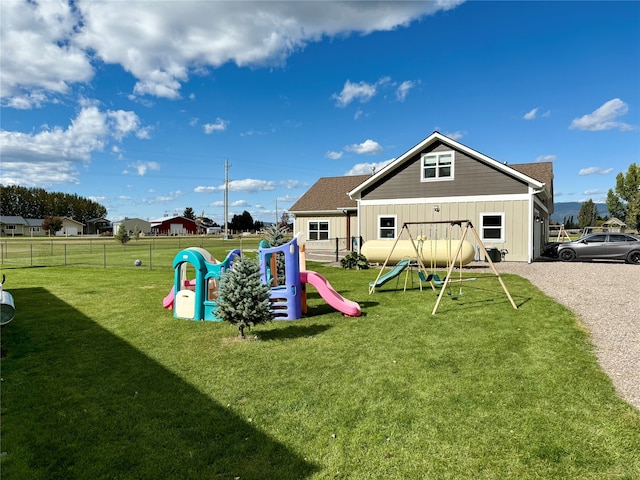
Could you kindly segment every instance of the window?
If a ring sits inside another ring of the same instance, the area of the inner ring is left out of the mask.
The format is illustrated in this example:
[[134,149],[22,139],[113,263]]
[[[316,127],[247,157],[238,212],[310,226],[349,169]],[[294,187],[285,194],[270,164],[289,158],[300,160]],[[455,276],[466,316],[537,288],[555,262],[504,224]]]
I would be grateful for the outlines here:
[[422,155],[421,159],[422,163],[421,170],[421,181],[453,180],[454,176],[454,151],[447,151],[445,152],[434,152]]
[[313,221],[309,223],[309,240],[329,240],[329,223],[325,221]]
[[379,230],[378,239],[392,239],[396,238],[396,230],[397,220],[395,215],[390,216],[379,216],[378,219]]
[[504,228],[504,213],[480,213],[481,237],[482,240],[490,243],[503,242],[505,241]]

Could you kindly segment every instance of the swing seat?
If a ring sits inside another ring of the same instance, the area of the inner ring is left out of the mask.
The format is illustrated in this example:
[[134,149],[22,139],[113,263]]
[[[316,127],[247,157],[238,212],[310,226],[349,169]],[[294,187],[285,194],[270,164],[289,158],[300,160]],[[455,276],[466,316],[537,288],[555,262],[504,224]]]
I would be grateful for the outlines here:
[[443,285],[444,281],[440,279],[439,275],[437,274],[429,274],[425,278],[424,272],[420,271],[419,270],[418,275],[419,277],[422,282],[432,282],[436,285]]

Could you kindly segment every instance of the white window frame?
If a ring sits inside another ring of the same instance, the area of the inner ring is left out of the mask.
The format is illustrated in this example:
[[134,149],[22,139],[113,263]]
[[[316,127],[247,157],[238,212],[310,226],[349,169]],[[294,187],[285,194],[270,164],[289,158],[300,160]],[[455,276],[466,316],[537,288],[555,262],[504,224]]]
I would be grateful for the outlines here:
[[[454,181],[455,163],[455,153],[454,149],[449,151],[437,151],[421,154],[420,171],[421,182]],[[435,177],[425,177],[425,161],[429,158],[435,158],[435,162],[432,168],[435,168]],[[443,164],[441,166],[441,157],[445,156],[450,156],[451,161],[449,166],[450,174],[445,176],[441,175],[441,170],[447,167]]]
[[[483,243],[505,243],[505,212],[480,212],[480,219],[479,223],[480,227],[480,237]],[[484,223],[485,217],[500,217],[501,223],[499,227],[491,226],[485,227]],[[500,233],[499,238],[485,238],[485,228],[490,228],[494,230],[499,229]]]
[[[309,241],[317,241],[328,242],[330,239],[330,222],[327,220],[309,220],[307,224],[307,229],[308,235],[307,237]],[[326,230],[327,235],[327,239],[320,239],[320,233],[326,231],[320,228],[320,224],[324,223],[328,224]],[[312,228],[312,224],[317,224],[317,228],[313,231],[318,234],[318,239],[311,239]]]
[[[398,225],[397,216],[396,214],[380,214],[377,218],[377,238],[380,240],[389,240],[397,238]],[[380,234],[382,229],[388,230],[392,227],[382,227],[381,222],[384,219],[393,219],[394,224],[393,227],[393,237],[384,237]]]

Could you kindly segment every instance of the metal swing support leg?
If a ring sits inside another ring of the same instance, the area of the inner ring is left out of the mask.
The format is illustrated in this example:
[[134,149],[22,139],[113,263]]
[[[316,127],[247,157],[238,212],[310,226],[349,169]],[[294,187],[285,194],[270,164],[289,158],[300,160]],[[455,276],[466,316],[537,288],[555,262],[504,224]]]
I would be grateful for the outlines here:
[[518,308],[510,294],[499,273],[496,269],[488,253],[477,232],[471,223],[468,220],[463,232],[454,258],[450,265],[443,285],[431,315],[436,313],[447,285],[450,281],[451,274],[455,266],[455,262],[459,258],[463,242],[466,237],[468,230],[471,229],[475,237],[477,243],[481,248],[493,272],[497,277],[502,288],[509,300],[513,308],[517,310]]

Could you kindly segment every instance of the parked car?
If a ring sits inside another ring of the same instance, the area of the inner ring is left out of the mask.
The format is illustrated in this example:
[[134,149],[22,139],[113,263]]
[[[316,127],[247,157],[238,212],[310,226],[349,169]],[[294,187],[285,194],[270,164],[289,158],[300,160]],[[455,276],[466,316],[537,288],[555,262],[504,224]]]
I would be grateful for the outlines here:
[[640,237],[634,235],[618,233],[604,233],[595,233],[586,235],[577,240],[568,242],[564,242],[557,245],[557,257],[561,260],[567,262],[578,260],[623,260],[628,263],[635,264],[640,264]]

